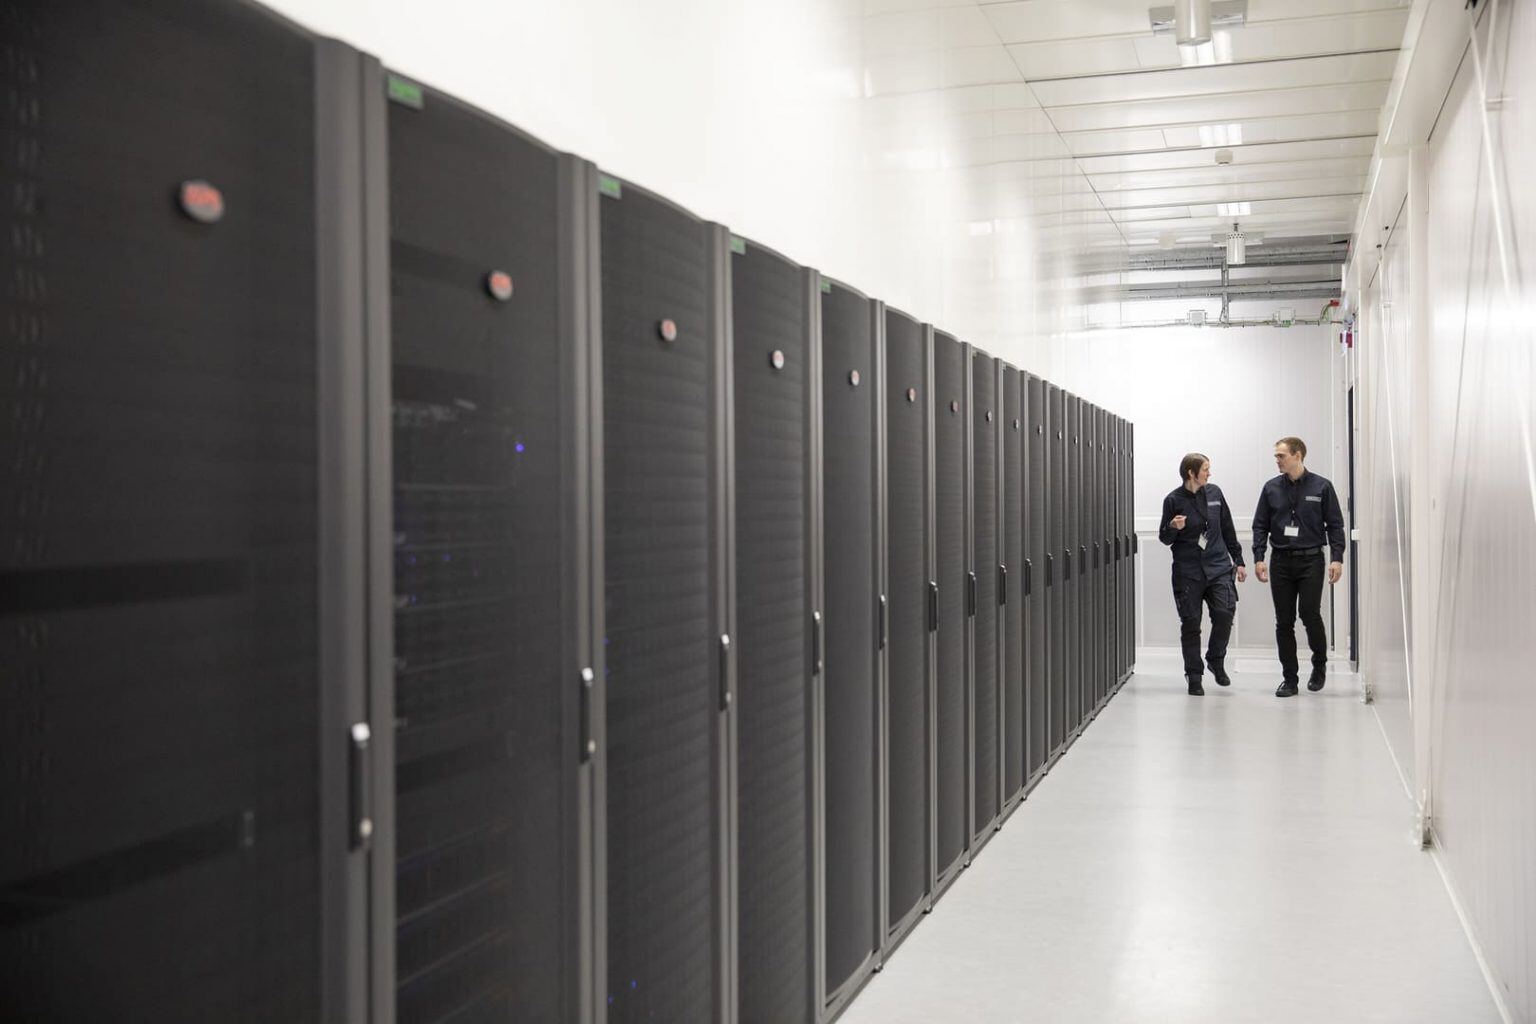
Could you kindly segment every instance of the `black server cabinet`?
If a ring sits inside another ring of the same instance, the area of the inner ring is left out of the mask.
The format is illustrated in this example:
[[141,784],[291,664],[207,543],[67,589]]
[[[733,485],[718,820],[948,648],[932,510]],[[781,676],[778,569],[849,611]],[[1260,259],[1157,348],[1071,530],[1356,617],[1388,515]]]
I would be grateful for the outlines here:
[[1101,587],[1103,579],[1100,539],[1102,535],[1101,520],[1098,425],[1099,411],[1095,404],[1083,402],[1084,458],[1085,462],[1084,483],[1086,498],[1084,508],[1084,549],[1085,567],[1088,571],[1085,597],[1086,611],[1085,656],[1085,684],[1084,721],[1096,711],[1103,692],[1101,664],[1104,651],[1101,635]]
[[1105,531],[1107,552],[1109,559],[1109,576],[1106,586],[1106,605],[1108,618],[1106,629],[1108,648],[1109,681],[1112,688],[1118,682],[1120,646],[1119,636],[1120,612],[1118,596],[1122,569],[1121,553],[1122,543],[1119,536],[1117,507],[1119,491],[1116,462],[1118,455],[1117,419],[1114,414],[1106,411],[1105,416],[1106,455],[1105,474],[1107,491],[1105,499],[1106,517]]
[[973,845],[994,827],[1001,811],[1002,730],[999,641],[1001,634],[1001,536],[1000,523],[1001,413],[1000,368],[998,360],[967,344],[969,383],[968,419],[970,449],[968,498],[970,530],[969,609],[972,624],[968,671],[970,707],[969,730],[971,781],[970,835]]
[[1133,424],[1127,423],[1128,442],[1125,471],[1126,475],[1126,496],[1124,502],[1124,511],[1127,531],[1130,538],[1132,554],[1130,577],[1126,599],[1128,647],[1126,673],[1134,670],[1137,632],[1136,596],[1139,567],[1139,539],[1136,532],[1134,513],[1135,475],[1135,429]]
[[884,788],[885,886],[882,915],[887,949],[904,936],[928,904],[933,882],[933,818],[934,632],[937,621],[933,543],[933,469],[930,455],[933,426],[933,358],[931,330],[905,315],[887,308],[883,313],[885,366],[884,406],[885,434],[887,606],[885,628],[887,667],[884,724]]
[[1002,375],[1002,496],[1000,589],[1001,625],[1003,797],[1009,807],[1022,793],[1027,775],[1027,733],[1029,724],[1027,703],[1026,620],[1025,526],[1026,428],[1024,375],[1015,367],[1004,365]]
[[1025,548],[1023,582],[1025,614],[1027,673],[1025,677],[1027,717],[1026,754],[1026,784],[1038,778],[1050,759],[1051,748],[1049,723],[1052,706],[1048,696],[1051,667],[1049,660],[1051,630],[1049,599],[1056,591],[1047,587],[1047,566],[1055,560],[1048,557],[1048,536],[1050,491],[1048,465],[1051,446],[1046,439],[1048,384],[1036,375],[1026,373],[1024,398],[1025,464]]
[[878,328],[871,301],[854,290],[828,281],[822,295],[822,450],[824,482],[825,622],[818,624],[824,635],[823,656],[825,873],[825,1004],[840,1005],[872,970],[880,943],[878,822],[880,593],[879,586],[881,501],[877,468],[879,431]]
[[816,861],[818,848],[815,769],[819,719],[813,693],[814,674],[820,671],[815,625],[820,621],[820,501],[818,463],[820,354],[815,275],[761,246],[735,239],[731,276],[734,366],[738,668],[738,933],[739,1014],[743,1021],[814,1021],[816,1017]]
[[730,370],[727,241],[722,230],[637,187],[604,176],[600,215],[604,462],[607,779],[607,1012],[609,1021],[734,1019],[734,973],[734,665]]
[[591,884],[592,708],[599,669],[592,643],[592,596],[601,582],[593,570],[590,494],[596,424],[591,406],[590,247],[596,196],[592,170],[447,95],[389,76],[388,130],[391,264],[394,616],[394,1007],[400,1024],[446,1020],[460,1015],[576,1019],[590,1013]]
[[968,846],[970,753],[967,744],[968,703],[967,648],[973,594],[968,568],[967,490],[968,464],[967,395],[970,378],[965,346],[949,334],[934,331],[934,412],[935,542],[937,563],[936,700],[937,706],[935,732],[936,870],[939,889],[961,868]]
[[1112,576],[1111,553],[1108,541],[1109,527],[1108,523],[1107,424],[1105,411],[1095,406],[1094,411],[1095,437],[1095,452],[1094,559],[1097,566],[1097,579],[1095,587],[1095,628],[1096,702],[1101,703],[1108,697],[1112,670],[1111,663],[1113,644],[1110,628],[1109,587]]
[[1081,398],[1064,392],[1064,411],[1066,459],[1063,547],[1067,566],[1065,596],[1067,611],[1065,650],[1066,654],[1066,739],[1070,742],[1081,724],[1083,705],[1083,620],[1084,562],[1080,548],[1082,533],[1082,467]]
[[1047,762],[1058,756],[1065,743],[1068,726],[1067,708],[1068,654],[1067,645],[1069,616],[1067,576],[1070,566],[1065,540],[1067,457],[1069,442],[1066,426],[1066,396],[1059,386],[1050,383],[1047,387],[1046,433],[1049,449],[1047,464],[1046,553],[1046,582],[1048,598],[1048,672],[1046,697],[1048,711]]
[[95,0],[16,0],[0,14],[5,44],[1,223],[8,251],[0,297],[0,495],[0,837],[0,1016],[10,1020],[331,1020],[362,1012],[347,951],[365,909],[348,895],[365,877],[367,824],[346,819],[349,725],[365,726],[365,349],[386,336],[368,331],[359,201],[344,224],[329,203],[360,191],[357,63],[344,113],[315,39],[251,5],[170,0],[150,6]]

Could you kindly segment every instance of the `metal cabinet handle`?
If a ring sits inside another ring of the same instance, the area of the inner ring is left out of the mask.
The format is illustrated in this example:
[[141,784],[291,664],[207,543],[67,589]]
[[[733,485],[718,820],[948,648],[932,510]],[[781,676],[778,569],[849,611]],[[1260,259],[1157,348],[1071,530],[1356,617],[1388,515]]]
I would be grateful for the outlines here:
[[931,580],[928,583],[929,613],[929,632],[937,631],[939,627],[939,587],[937,581]]
[[878,601],[878,618],[877,622],[878,634],[878,650],[886,649],[889,624],[888,619],[888,603],[886,595],[880,594]]
[[371,810],[372,794],[369,779],[369,749],[372,730],[367,722],[356,722],[349,729],[349,798],[351,814],[349,844],[352,850],[364,850],[370,847],[374,826]]
[[1008,602],[1008,569],[1006,565],[1001,564],[998,566],[999,572],[999,597],[998,601],[999,605],[1006,605]]
[[967,572],[967,614],[970,618],[977,614],[978,594],[978,580],[975,572]]
[[720,701],[720,711],[728,710],[733,700],[731,680],[731,637],[727,634],[721,634],[719,643]]
[[812,676],[818,676],[822,674],[824,665],[824,622],[821,612],[813,610],[812,617]]
[[580,761],[584,763],[589,762],[596,751],[596,742],[593,736],[592,719],[592,704],[595,678],[593,670],[589,667],[581,669],[580,679]]

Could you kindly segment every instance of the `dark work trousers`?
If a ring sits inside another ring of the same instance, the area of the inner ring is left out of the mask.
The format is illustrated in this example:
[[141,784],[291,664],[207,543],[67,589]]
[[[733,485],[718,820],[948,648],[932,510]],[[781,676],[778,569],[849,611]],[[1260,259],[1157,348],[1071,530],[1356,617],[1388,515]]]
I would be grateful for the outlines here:
[[1314,670],[1325,671],[1327,661],[1327,636],[1321,612],[1321,597],[1326,577],[1326,563],[1320,550],[1315,549],[1301,553],[1289,553],[1282,550],[1273,551],[1269,565],[1270,585],[1276,613],[1276,638],[1284,680],[1298,682],[1298,664],[1295,625],[1298,609],[1305,628]]
[[1203,676],[1200,648],[1203,604],[1209,606],[1211,617],[1211,634],[1206,656],[1209,660],[1219,662],[1225,658],[1235,615],[1237,592],[1233,575],[1230,571],[1218,577],[1204,580],[1174,577],[1172,582],[1176,606],[1181,626],[1180,633],[1185,675],[1190,676]]

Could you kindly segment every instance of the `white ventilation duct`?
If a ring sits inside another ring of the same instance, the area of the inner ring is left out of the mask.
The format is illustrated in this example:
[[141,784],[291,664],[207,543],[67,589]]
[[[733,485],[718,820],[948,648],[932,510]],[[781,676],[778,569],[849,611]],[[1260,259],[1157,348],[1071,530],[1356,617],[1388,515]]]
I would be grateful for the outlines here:
[[1174,9],[1174,17],[1176,41],[1179,46],[1193,46],[1209,43],[1212,39],[1211,0],[1175,0]]

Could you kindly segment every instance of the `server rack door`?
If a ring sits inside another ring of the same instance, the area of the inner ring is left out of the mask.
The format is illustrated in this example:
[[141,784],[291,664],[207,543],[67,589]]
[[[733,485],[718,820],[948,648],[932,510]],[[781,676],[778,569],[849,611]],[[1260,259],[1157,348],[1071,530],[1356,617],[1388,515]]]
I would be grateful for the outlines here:
[[569,499],[579,467],[568,431],[576,413],[563,369],[579,339],[567,335],[560,256],[576,240],[562,235],[562,164],[557,153],[443,94],[423,88],[419,104],[389,105],[395,552],[395,1009],[400,1022],[444,1020],[458,1013],[576,1017],[583,928],[579,920],[578,787],[582,763],[581,668],[567,656],[582,608],[562,597],[578,573],[573,534],[587,526]]
[[1026,779],[1032,779],[1044,768],[1050,753],[1048,718],[1049,710],[1048,691],[1049,611],[1047,600],[1053,589],[1046,589],[1048,483],[1047,468],[1049,447],[1046,432],[1046,386],[1040,377],[1026,373],[1025,380],[1025,559],[1022,591],[1025,595],[1027,672],[1025,677],[1027,717],[1026,754]]
[[871,961],[879,942],[878,848],[875,841],[879,710],[877,681],[878,627],[876,447],[878,406],[875,375],[875,338],[869,300],[853,290],[834,284],[823,297],[823,381],[826,599],[825,644],[826,995],[831,996]]
[[966,646],[968,611],[968,588],[965,510],[967,429],[965,394],[968,376],[963,345],[952,337],[937,330],[934,334],[934,444],[937,575],[939,595],[936,684],[937,693],[936,752],[937,872],[943,878],[959,863],[968,845],[968,784]]
[[1105,612],[1104,634],[1106,647],[1106,687],[1112,689],[1118,675],[1118,610],[1117,597],[1120,568],[1119,555],[1119,544],[1116,534],[1115,503],[1117,499],[1117,485],[1114,463],[1117,452],[1117,444],[1114,431],[1114,416],[1106,411],[1103,416],[1103,435],[1105,439],[1104,462],[1104,533],[1106,552]]
[[1065,432],[1066,468],[1065,472],[1064,551],[1069,566],[1065,598],[1067,607],[1066,638],[1066,716],[1065,727],[1068,737],[1075,733],[1081,721],[1082,703],[1082,642],[1083,630],[1082,601],[1084,563],[1079,549],[1081,530],[1082,491],[1081,400],[1068,392],[1065,396]]
[[1127,522],[1132,540],[1133,557],[1131,566],[1130,595],[1127,599],[1129,624],[1130,660],[1126,671],[1134,670],[1137,635],[1137,615],[1135,595],[1138,587],[1139,561],[1139,538],[1135,532],[1134,517],[1135,467],[1135,426],[1128,423],[1129,437],[1127,460],[1127,487],[1126,510]]
[[1122,448],[1121,467],[1122,489],[1121,513],[1122,527],[1126,536],[1126,568],[1122,598],[1125,614],[1123,623],[1124,643],[1122,674],[1130,673],[1134,663],[1136,638],[1135,619],[1135,578],[1137,563],[1138,545],[1136,537],[1134,513],[1134,491],[1132,471],[1131,430],[1128,421],[1121,421]]
[[1100,588],[1101,695],[1107,697],[1113,684],[1114,639],[1113,634],[1113,589],[1115,574],[1112,534],[1113,530],[1112,504],[1113,500],[1110,446],[1110,416],[1105,410],[1099,410],[1100,457],[1099,466],[1100,494],[1099,501],[1099,529],[1096,536],[1102,549],[1101,565],[1103,569]]
[[887,938],[908,928],[930,893],[931,719],[929,556],[930,538],[928,456],[932,384],[924,329],[915,321],[893,309],[885,312],[886,387],[884,396],[887,439],[886,480],[888,603],[886,630],[888,671],[886,710],[887,891],[885,895]]
[[1047,408],[1047,436],[1050,447],[1048,459],[1047,544],[1046,578],[1049,595],[1049,665],[1047,695],[1049,722],[1048,757],[1054,757],[1064,745],[1067,727],[1068,632],[1067,575],[1071,562],[1066,556],[1065,531],[1068,436],[1066,429],[1066,396],[1057,385],[1051,384],[1048,389]]
[[360,622],[329,621],[331,484],[361,468],[330,445],[331,411],[359,413],[361,396],[338,387],[339,343],[316,329],[325,297],[319,289],[315,40],[253,6],[170,0],[150,7],[97,0],[16,0],[0,16],[6,41],[5,198],[0,213],[8,254],[0,306],[0,401],[8,412],[0,440],[0,708],[0,887],[5,894],[0,946],[0,1014],[11,1020],[315,1020],[349,1011],[325,1000],[324,932],[343,924],[325,911],[333,840],[346,858],[346,816],[334,821],[322,787],[322,743],[345,758],[346,723],[329,714],[321,682],[337,687],[333,641],[361,633]]
[[816,347],[807,272],[765,248],[739,243],[732,261],[738,617],[738,919],[739,1008],[742,1021],[803,1021],[815,1019],[813,764],[816,719],[812,702],[813,615],[816,611],[815,496],[813,492],[813,421]]
[[1026,762],[1028,711],[1025,701],[1027,668],[1026,663],[1025,527],[1024,478],[1026,435],[1023,374],[1012,366],[1003,366],[1002,459],[1002,536],[1003,548],[999,600],[1002,615],[1003,743],[1003,795],[1010,804],[1021,792],[1028,773]]
[[1116,533],[1120,541],[1120,559],[1116,593],[1118,617],[1117,624],[1117,676],[1123,680],[1130,661],[1129,612],[1126,603],[1130,590],[1129,582],[1132,561],[1130,529],[1126,514],[1127,503],[1130,498],[1126,471],[1127,445],[1125,420],[1115,417],[1116,446],[1115,471],[1117,494],[1114,512]]
[[1089,570],[1087,596],[1088,614],[1086,620],[1089,624],[1087,639],[1089,676],[1085,700],[1085,715],[1096,709],[1102,693],[1102,658],[1104,650],[1101,635],[1101,588],[1104,577],[1101,555],[1102,520],[1100,498],[1099,409],[1090,403],[1084,403],[1085,463],[1085,486],[1087,493],[1085,512],[1085,553]]
[[600,212],[602,292],[608,776],[607,797],[608,1016],[611,1021],[723,1019],[730,1015],[721,958],[728,947],[721,905],[729,896],[720,838],[728,831],[722,765],[729,763],[729,644],[719,618],[716,496],[719,481],[716,378],[722,345],[716,320],[714,232],[662,199],[610,179]]
[[1001,567],[999,518],[1001,401],[998,360],[968,346],[972,401],[969,407],[972,458],[970,463],[972,518],[971,542],[972,590],[971,702],[972,838],[990,829],[1000,813],[1002,756],[999,658]]
[[1095,488],[1094,503],[1094,561],[1097,568],[1094,592],[1095,612],[1095,630],[1094,634],[1096,685],[1096,704],[1107,697],[1109,686],[1111,640],[1108,628],[1109,616],[1107,599],[1109,582],[1111,575],[1110,555],[1106,541],[1108,532],[1106,511],[1108,490],[1106,472],[1107,434],[1103,409],[1094,407],[1095,444],[1094,475]]

